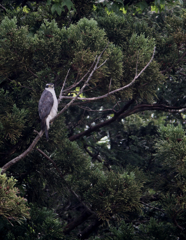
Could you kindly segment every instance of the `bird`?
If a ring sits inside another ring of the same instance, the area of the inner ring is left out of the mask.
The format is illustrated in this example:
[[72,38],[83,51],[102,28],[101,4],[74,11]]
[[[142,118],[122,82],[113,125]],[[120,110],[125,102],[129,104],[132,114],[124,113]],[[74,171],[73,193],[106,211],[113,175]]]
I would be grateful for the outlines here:
[[39,101],[38,108],[39,116],[41,120],[41,128],[45,133],[47,140],[49,140],[48,131],[50,127],[50,121],[57,115],[58,107],[58,102],[54,88],[54,84],[52,83],[47,83],[45,87],[45,89],[42,94]]

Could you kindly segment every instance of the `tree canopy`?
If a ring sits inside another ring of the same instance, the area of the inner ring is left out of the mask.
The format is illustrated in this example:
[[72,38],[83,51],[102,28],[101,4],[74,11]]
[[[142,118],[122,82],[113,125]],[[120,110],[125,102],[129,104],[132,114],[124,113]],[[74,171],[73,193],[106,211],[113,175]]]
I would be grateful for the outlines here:
[[[177,1],[92,1],[59,0],[46,1],[3,1],[0,5],[0,152],[1,156],[0,201],[0,233],[3,239],[70,239],[132,239],[136,240],[149,239],[186,239],[185,227],[186,209],[185,180],[186,176],[185,155],[186,142],[185,135],[185,112],[186,104],[185,100],[186,20],[186,9],[184,3]],[[38,103],[45,85],[50,82],[54,83],[59,105],[58,114],[53,120],[49,132],[49,142],[45,137],[40,127],[40,121],[38,113]]]

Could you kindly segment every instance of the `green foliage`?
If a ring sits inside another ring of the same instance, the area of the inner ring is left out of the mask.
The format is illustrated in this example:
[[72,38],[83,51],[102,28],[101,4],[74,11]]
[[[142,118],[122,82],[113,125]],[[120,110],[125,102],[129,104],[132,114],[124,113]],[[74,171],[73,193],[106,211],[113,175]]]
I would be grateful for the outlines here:
[[[134,78],[136,72],[139,73],[143,69],[150,59],[153,53],[153,49],[156,44],[155,38],[152,37],[152,30],[147,26],[145,22],[140,22],[134,21],[130,16],[123,17],[119,17],[113,14],[106,17],[100,17],[97,19],[100,27],[104,28],[110,41],[112,41],[116,44],[120,46],[123,52],[123,76],[115,82],[115,86],[121,87],[125,83],[130,83]],[[158,85],[160,85],[163,83],[164,79],[163,75],[159,71],[159,66],[154,60],[144,73],[139,77],[135,83],[133,88],[127,89],[123,92],[118,94],[119,97],[123,97],[122,94],[129,99],[137,95],[139,99],[145,99],[149,102],[153,102],[153,100],[156,95],[155,93]],[[149,37],[145,37],[148,33]]]
[[22,133],[26,123],[26,117],[28,113],[29,112],[24,109],[19,110],[14,103],[12,110],[12,113],[8,112],[6,112],[6,115],[2,116],[1,120],[3,131],[3,135],[1,136],[8,140],[13,144],[15,144],[17,139],[21,137],[22,135]]
[[33,240],[39,238],[45,240],[56,239],[54,240],[66,239],[63,235],[62,223],[58,220],[57,216],[53,211],[46,208],[39,208],[33,205],[30,205],[31,209],[30,214],[30,220],[21,225],[16,225],[12,226],[9,224],[4,224],[3,228],[0,229],[0,231],[2,239],[12,240],[16,239],[23,240]]
[[[59,14],[57,15],[61,15],[61,12],[64,11],[65,11],[65,6],[67,7],[69,11],[72,9],[76,10],[75,9],[74,6],[71,0],[67,0],[59,1],[54,0],[52,1],[53,3],[51,7],[51,11],[53,15],[55,11]],[[51,1],[49,1],[51,0],[47,1],[47,5],[50,5],[51,3]]]
[[135,180],[135,175],[133,172],[129,173],[125,172],[122,174],[117,174],[112,171],[106,174],[100,173],[97,177],[96,183],[94,178],[92,182],[90,189],[86,191],[85,195],[85,199],[89,199],[89,201],[98,215],[100,219],[104,220],[108,220],[113,214],[131,212],[131,211],[140,210],[139,197],[140,199],[140,190],[143,185]]
[[170,124],[166,126],[161,126],[160,130],[159,131],[161,134],[162,139],[158,141],[156,145],[158,149],[158,151],[157,155],[159,159],[162,158],[164,159],[163,164],[165,164],[168,168],[168,166],[174,168],[174,170],[178,171],[182,171],[183,168],[184,170],[185,164],[185,154],[186,148],[185,150],[186,145],[185,132],[181,125],[175,126]]
[[151,239],[157,240],[170,239],[176,239],[174,233],[174,227],[173,229],[170,223],[166,223],[158,222],[156,219],[152,218],[151,217],[147,225],[140,225],[139,230],[140,231],[141,231],[145,238],[150,240]]
[[8,220],[9,221],[16,221],[20,223],[21,221],[25,220],[30,217],[29,210],[26,203],[27,201],[25,198],[18,196],[19,192],[18,188],[15,187],[15,185],[17,181],[13,177],[9,178],[5,175],[7,174],[3,174],[1,175],[0,176],[0,217],[2,217]]
[[[186,20],[185,9],[175,8],[160,14],[148,11],[148,7],[154,4],[155,8],[163,9],[168,1],[137,1],[133,4],[120,1],[73,1],[30,2],[30,6],[24,7],[13,1],[6,5],[7,11],[2,11],[0,29],[0,142],[1,166],[23,153],[31,144],[40,128],[38,112],[38,101],[46,83],[53,82],[58,96],[68,69],[70,70],[63,93],[65,97],[74,96],[81,87],[83,82],[70,91],[66,91],[73,84],[77,83],[87,72],[98,55],[108,46],[101,58],[100,63],[106,63],[94,73],[81,97],[97,97],[130,83],[149,61],[156,45],[155,59],[131,87],[99,101],[77,101],[61,116],[54,121],[49,131],[49,142],[43,136],[31,153],[10,168],[7,174],[17,179],[16,183],[20,191],[30,204],[31,218],[20,225],[15,222],[14,227],[1,217],[0,232],[3,239],[76,239],[79,233],[89,232],[82,238],[101,239],[180,239],[184,237],[184,232],[186,215],[185,208],[185,182],[186,178],[185,163],[185,115],[180,112],[173,114],[170,109],[185,105],[185,26]],[[93,127],[99,124],[103,126],[75,141],[70,141],[71,137]],[[146,110],[151,108],[165,110],[169,106],[169,114]],[[67,104],[69,99],[64,98],[59,107],[59,111]],[[132,99],[132,104],[124,111],[120,110]],[[39,150],[43,151],[48,157],[43,156]],[[116,121],[108,123],[114,116]],[[68,237],[65,232],[69,227]]]
[[118,229],[116,228],[110,228],[111,233],[111,237],[106,238],[106,239],[121,240],[134,240],[135,238],[134,229],[132,225],[133,224],[126,224],[125,221],[121,221],[120,225]]
[[150,218],[150,219],[147,224],[142,224],[136,227],[135,225],[135,228],[132,224],[128,224],[124,221],[121,221],[121,222],[118,228],[114,227],[115,228],[110,227],[110,232],[106,238],[106,239],[111,240],[109,239],[124,240],[140,240],[144,239],[144,238],[149,240],[151,239],[156,240],[171,239],[175,239],[174,233],[175,232],[171,230],[171,224],[160,223],[154,218]]

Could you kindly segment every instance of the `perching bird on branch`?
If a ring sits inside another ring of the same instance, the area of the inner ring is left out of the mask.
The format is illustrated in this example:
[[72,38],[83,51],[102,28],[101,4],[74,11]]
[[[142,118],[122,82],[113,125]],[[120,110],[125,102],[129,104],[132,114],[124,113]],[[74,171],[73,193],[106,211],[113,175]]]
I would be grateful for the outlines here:
[[50,126],[49,124],[51,119],[55,117],[57,115],[58,107],[58,101],[55,92],[54,88],[54,84],[50,83],[47,83],[44,91],[43,92],[39,101],[38,109],[40,118],[41,120],[41,129],[46,132],[45,133],[47,140],[49,139],[48,135],[48,131]]

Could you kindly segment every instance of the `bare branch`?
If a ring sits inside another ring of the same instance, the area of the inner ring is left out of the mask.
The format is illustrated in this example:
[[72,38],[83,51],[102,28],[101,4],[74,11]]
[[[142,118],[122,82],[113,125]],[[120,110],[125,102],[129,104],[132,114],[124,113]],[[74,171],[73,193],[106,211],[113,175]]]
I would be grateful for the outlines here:
[[[97,69],[98,69],[98,65],[101,57],[106,49],[107,45],[102,52],[98,57],[98,59],[97,56],[96,55],[95,62],[94,60],[95,64],[94,67],[90,73],[87,79],[82,87],[75,97],[73,97],[71,101],[67,104],[66,105],[51,121],[52,122],[68,108],[69,108],[72,103],[77,99],[78,99],[79,95],[83,93],[84,89],[88,84],[88,83],[92,77],[92,76]],[[96,57],[97,59],[97,60],[96,62]]]
[[185,74],[181,72],[178,73],[184,76],[186,76],[186,74]]
[[60,92],[58,100],[58,105],[62,99],[62,95],[65,85],[66,81],[70,71],[70,67],[66,75],[65,79],[63,83],[63,85]]
[[131,109],[127,110],[132,104],[134,101],[134,99],[132,99],[119,111],[114,114],[114,117],[111,118],[94,126],[92,126],[88,129],[83,132],[80,133],[69,137],[69,140],[72,141],[76,140],[84,136],[86,136],[90,134],[92,132],[96,131],[101,128],[119,119],[124,118],[133,114],[137,113],[141,111],[152,110],[157,110],[174,113],[179,112],[184,112],[186,111],[186,107],[180,107],[168,106],[161,104],[140,104]]
[[142,111],[151,110],[158,110],[167,112],[176,113],[184,112],[186,111],[186,107],[182,107],[182,106],[179,107],[169,106],[162,104],[140,104],[136,106],[133,109],[129,110],[124,113],[121,114],[119,118],[124,118],[131,115]]
[[[92,77],[92,76],[96,70],[102,66],[103,66],[103,62],[99,67],[98,65],[100,61],[100,59],[106,49],[108,45],[105,48],[98,57],[96,57],[94,62],[87,74],[83,75],[85,76],[78,82],[83,81],[83,80],[88,74],[89,72],[89,75],[87,79],[82,87],[75,97],[73,97],[71,101],[57,114],[57,116],[52,119],[51,122],[53,121],[63,113],[66,109],[70,107],[70,106],[74,101],[78,99],[82,100],[82,98],[79,98],[79,95],[82,94],[85,88]],[[95,129],[99,129],[103,126],[107,125],[119,118],[123,112],[127,110],[130,105],[134,102],[134,99],[133,99],[127,103],[121,110],[115,113],[114,117],[108,120],[93,127],[90,127],[88,130],[81,133],[77,136],[73,136],[69,139],[72,141],[82,136],[86,135],[90,132],[95,131]],[[33,150],[37,143],[43,135],[43,131],[40,131],[36,137],[26,151],[25,151],[17,157],[13,159],[6,164],[2,167],[2,173],[3,173],[10,167],[25,157]],[[148,63],[141,71],[132,81],[132,82],[125,86],[119,89],[117,89],[97,98],[90,98],[92,99],[91,100],[96,99],[97,100],[112,94],[118,91],[125,89],[133,84],[137,78],[141,75],[150,64],[152,61],[154,57],[155,52],[155,48],[154,47],[154,51],[150,61]],[[29,70],[35,77],[39,77],[35,74],[29,69]],[[91,99],[86,98],[84,99],[86,100],[90,100]],[[60,95],[61,96],[63,88],[62,86],[62,89]],[[106,62],[105,60],[104,63]],[[68,72],[67,75],[68,77]],[[64,86],[65,82],[63,85]]]
[[96,60],[97,56],[96,56],[94,61],[91,66],[87,72],[78,82],[73,84],[68,88],[64,90],[64,92],[68,92],[72,89],[78,86],[87,76],[94,65]]
[[102,67],[107,61],[109,59],[106,59],[102,64],[101,63],[99,67],[96,68],[98,69]]
[[109,85],[109,89],[108,92],[110,92],[112,79],[111,77]]
[[6,8],[2,5],[0,3],[0,8],[1,8],[6,12],[7,12]]
[[28,70],[31,74],[37,78],[39,77],[29,69]]
[[150,208],[154,209],[158,211],[160,211],[164,213],[165,211],[159,208],[152,206],[141,201],[142,204]]
[[[139,74],[135,75],[134,79],[128,84],[122,87],[112,91],[108,93],[98,97],[88,98],[77,98],[78,100],[82,100],[93,101],[108,97],[108,96],[120,91],[121,91],[129,87],[134,84],[134,83],[139,77],[146,69],[150,64],[153,60],[155,52],[155,46],[154,49],[153,54],[150,60],[145,67],[141,70]],[[72,99],[72,97],[65,96],[64,98],[67,99]]]
[[2,174],[9,168],[13,165],[17,163],[19,161],[24,158],[33,150],[37,143],[40,139],[42,136],[44,132],[41,130],[32,143],[27,149],[28,150],[26,150],[21,154],[7,163],[2,167],[2,171],[1,174]]
[[[1,171],[2,175],[6,170],[19,161],[24,158],[33,150],[35,146],[42,136],[44,132],[43,133],[42,129],[33,141],[31,145],[29,146],[27,150],[26,150],[21,154],[17,157],[13,159],[7,163],[2,167],[2,173]],[[64,112],[78,97],[82,93],[84,89],[88,84],[93,74],[97,69],[97,67],[99,63],[100,59],[106,48],[105,48],[99,56],[98,58],[96,56],[94,63],[95,61],[95,65],[93,69],[90,73],[89,76],[82,87],[77,95],[58,113],[56,117],[55,117],[50,121],[52,122]],[[33,75],[37,77],[31,70],[29,70]],[[96,59],[96,57],[97,58],[97,62]]]
[[137,55],[136,68],[136,75],[135,76],[139,75],[137,74],[138,62],[138,53]]
[[90,108],[85,106],[86,107],[78,106],[80,108],[87,111],[94,112],[101,112],[114,111],[113,109],[109,109],[99,110],[94,110]]
[[114,117],[111,118],[94,126],[89,127],[89,129],[84,131],[85,132],[82,132],[78,134],[74,135],[70,137],[69,138],[70,141],[73,141],[82,137],[88,135],[92,132],[97,130],[115,121],[119,118],[120,114],[127,110],[133,103],[134,101],[134,99],[131,100],[125,105],[124,106],[122,109],[114,114]]

